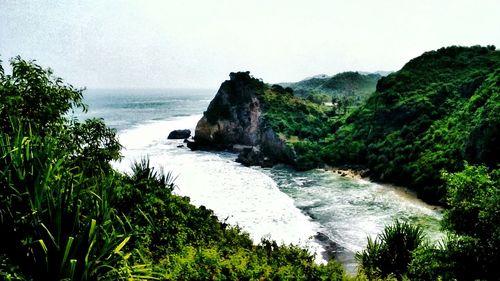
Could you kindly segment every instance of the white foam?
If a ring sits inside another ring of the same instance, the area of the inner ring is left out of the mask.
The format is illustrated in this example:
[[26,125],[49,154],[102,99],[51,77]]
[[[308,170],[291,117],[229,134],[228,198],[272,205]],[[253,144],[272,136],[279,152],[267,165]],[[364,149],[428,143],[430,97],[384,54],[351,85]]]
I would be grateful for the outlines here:
[[[197,121],[201,118],[201,115],[196,115],[192,116],[171,118],[173,120],[164,121],[166,120],[158,121],[151,121],[147,123],[139,125],[127,130],[125,130],[119,134],[119,139],[124,148],[123,155],[126,157],[130,156],[129,150],[146,154],[151,152],[145,149],[152,145],[156,144],[161,141],[165,141],[168,135],[172,130],[181,129],[190,129],[194,134],[194,130]],[[172,140],[171,144],[178,141]]]

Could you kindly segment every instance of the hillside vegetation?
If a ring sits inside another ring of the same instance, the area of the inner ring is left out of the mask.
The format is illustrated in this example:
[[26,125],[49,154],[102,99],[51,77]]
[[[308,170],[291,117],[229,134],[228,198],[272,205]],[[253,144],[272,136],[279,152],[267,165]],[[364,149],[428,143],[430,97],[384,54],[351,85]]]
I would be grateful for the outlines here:
[[429,52],[408,62],[401,70],[379,80],[375,93],[369,97],[367,101],[348,116],[343,124],[322,142],[321,160],[333,165],[348,164],[360,164],[369,167],[373,179],[392,182],[411,187],[427,200],[438,200],[444,197],[446,191],[443,187],[440,177],[441,171],[458,171],[462,169],[465,161],[475,164],[483,164],[494,169],[499,162],[500,148],[499,144],[500,126],[500,52],[491,47],[477,47],[468,48],[464,47],[451,47]]
[[263,112],[265,125],[270,127],[284,136],[291,144],[296,140],[310,139],[313,140],[319,140],[329,128],[329,122],[333,122],[330,118],[331,109],[325,106],[319,105],[315,103],[293,95],[289,92],[285,92],[282,88],[276,85],[272,86],[265,85],[263,90],[259,96],[263,104]]
[[377,82],[382,76],[376,73],[364,74],[357,72],[343,72],[330,77],[328,76],[321,76],[309,78],[295,83],[280,83],[284,87],[289,87],[293,90],[295,95],[314,101],[318,103],[322,102],[347,103],[350,105],[358,105],[367,98],[370,94],[374,92],[376,87]]

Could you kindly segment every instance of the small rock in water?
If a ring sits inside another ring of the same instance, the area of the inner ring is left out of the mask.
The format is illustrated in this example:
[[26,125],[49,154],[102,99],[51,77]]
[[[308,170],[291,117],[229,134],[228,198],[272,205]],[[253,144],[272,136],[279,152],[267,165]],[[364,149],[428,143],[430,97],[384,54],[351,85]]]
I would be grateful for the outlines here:
[[177,148],[183,148],[185,146],[182,144],[178,145],[177,144]]
[[175,130],[169,133],[171,134],[168,135],[168,139],[186,139],[190,137],[191,136],[191,132],[189,129],[185,129],[183,130]]

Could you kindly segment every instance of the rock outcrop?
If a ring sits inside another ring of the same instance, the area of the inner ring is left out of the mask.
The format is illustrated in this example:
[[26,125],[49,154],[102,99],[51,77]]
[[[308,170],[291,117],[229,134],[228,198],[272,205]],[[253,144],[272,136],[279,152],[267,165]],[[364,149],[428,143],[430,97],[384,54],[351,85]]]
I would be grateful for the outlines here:
[[186,139],[190,137],[191,135],[191,130],[187,129],[182,129],[184,130],[174,130],[171,132],[169,134],[167,138],[170,139]]
[[292,163],[294,159],[293,149],[270,128],[263,117],[264,107],[261,97],[267,86],[261,81],[250,76],[249,72],[230,73],[230,80],[223,82],[214,98],[209,105],[203,116],[197,124],[193,141],[187,144],[192,149],[211,149],[236,151],[240,153],[238,161],[246,165],[255,165],[270,166],[276,163]]

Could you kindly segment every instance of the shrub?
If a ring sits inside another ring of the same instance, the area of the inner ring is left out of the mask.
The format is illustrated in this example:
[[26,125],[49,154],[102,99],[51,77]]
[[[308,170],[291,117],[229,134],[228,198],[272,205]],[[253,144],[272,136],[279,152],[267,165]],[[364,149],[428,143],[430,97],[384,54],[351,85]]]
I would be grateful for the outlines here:
[[395,224],[387,226],[381,234],[379,234],[375,240],[368,238],[368,244],[366,249],[356,254],[356,258],[361,267],[361,271],[365,273],[370,279],[378,277],[386,277],[392,274],[396,276],[401,277],[407,273],[408,267],[412,259],[412,252],[424,243],[425,236],[421,227],[412,225],[408,223],[396,221]]
[[[111,197],[115,184],[115,173],[109,169],[102,170],[101,163],[109,167],[109,160],[117,158],[119,146],[112,146],[117,142],[113,131],[106,131],[104,125],[98,121],[90,121],[91,126],[79,127],[65,119],[63,114],[74,106],[81,106],[81,92],[63,84],[59,78],[52,78],[51,73],[32,63],[18,59],[11,60],[13,75],[0,75],[0,100],[5,101],[0,108],[0,126],[2,130],[0,134],[0,242],[0,255],[4,256],[26,276],[35,280],[67,280],[122,279],[138,273],[136,265],[130,265],[123,247],[130,238],[126,225],[111,205]],[[83,141],[76,148],[74,139]],[[82,135],[90,138],[78,139]]]

